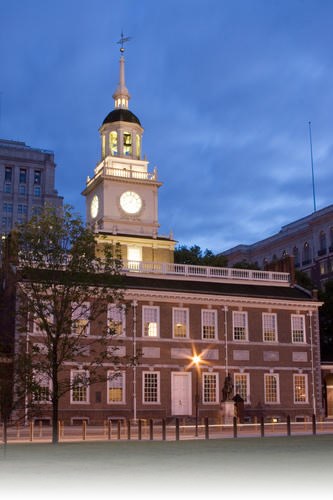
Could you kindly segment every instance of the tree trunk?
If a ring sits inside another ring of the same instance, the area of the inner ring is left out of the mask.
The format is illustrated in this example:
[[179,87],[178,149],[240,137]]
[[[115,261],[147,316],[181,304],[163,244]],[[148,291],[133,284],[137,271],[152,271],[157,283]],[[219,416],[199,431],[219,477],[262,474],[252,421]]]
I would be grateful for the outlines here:
[[59,394],[58,379],[57,356],[57,343],[53,347],[52,372],[52,444],[58,444],[59,440],[59,428],[58,424],[59,416]]

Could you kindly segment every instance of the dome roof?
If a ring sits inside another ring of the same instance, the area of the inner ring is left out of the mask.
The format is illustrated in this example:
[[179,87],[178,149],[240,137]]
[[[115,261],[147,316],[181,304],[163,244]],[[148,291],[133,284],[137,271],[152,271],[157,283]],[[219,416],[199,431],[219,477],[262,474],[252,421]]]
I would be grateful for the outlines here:
[[132,112],[127,109],[121,108],[117,108],[110,112],[104,120],[102,125],[109,123],[120,121],[132,123],[135,123],[141,126],[141,124],[139,120]]

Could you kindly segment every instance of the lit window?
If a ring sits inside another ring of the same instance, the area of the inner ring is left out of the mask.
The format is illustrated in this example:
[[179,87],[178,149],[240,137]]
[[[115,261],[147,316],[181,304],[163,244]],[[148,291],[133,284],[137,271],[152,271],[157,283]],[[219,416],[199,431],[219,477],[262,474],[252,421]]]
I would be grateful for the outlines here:
[[296,374],[293,376],[294,382],[294,403],[307,403],[308,401],[308,392],[307,375],[300,374]]
[[127,132],[124,132],[123,137],[123,154],[126,155],[131,155],[132,153],[132,137],[131,133]]
[[305,316],[303,315],[292,315],[291,318],[292,340],[293,343],[305,343]]
[[143,403],[157,404],[160,403],[160,372],[143,372]]
[[263,341],[266,342],[276,342],[277,338],[277,317],[275,313],[263,313],[262,315],[263,333]]
[[279,403],[279,375],[275,374],[265,374],[265,403],[268,404],[274,404]]
[[235,394],[237,394],[243,399],[244,403],[249,403],[249,374],[243,374],[235,373],[234,376],[234,382]]
[[234,340],[240,341],[244,341],[248,339],[248,325],[247,312],[243,312],[233,311],[233,336]]
[[119,335],[117,336],[125,335],[125,311],[123,307],[115,304],[108,304],[107,315],[107,324],[109,331],[110,335]]
[[89,372],[86,370],[71,370],[71,403],[89,403]]
[[108,403],[112,403],[123,404],[125,403],[125,372],[116,372],[108,371]]
[[117,132],[113,131],[111,132],[110,133],[110,141],[109,146],[111,153],[112,157],[113,156],[118,154],[118,149],[117,140],[118,142],[117,136]]
[[203,387],[203,403],[218,403],[218,374],[214,373],[203,373],[202,383]]
[[143,320],[143,337],[159,337],[159,306],[143,306],[142,310]]
[[205,339],[215,339],[217,335],[217,311],[215,310],[202,310],[201,312],[202,328],[202,338]]
[[188,319],[189,313],[188,309],[184,308],[173,308],[173,336],[176,338],[184,338],[188,337],[188,323],[189,323]]
[[134,270],[139,270],[140,266],[140,262],[142,262],[142,247],[132,246],[128,246],[127,249],[127,253],[128,265],[129,269]]
[[141,151],[141,140],[139,135],[137,133],[136,138],[136,153],[137,159],[140,159]]
[[71,324],[72,333],[76,335],[88,335],[90,332],[90,305],[87,301],[87,303],[77,304],[72,304],[72,326]]
[[105,158],[106,154],[106,143],[105,136],[104,134],[101,138],[102,142],[102,158]]

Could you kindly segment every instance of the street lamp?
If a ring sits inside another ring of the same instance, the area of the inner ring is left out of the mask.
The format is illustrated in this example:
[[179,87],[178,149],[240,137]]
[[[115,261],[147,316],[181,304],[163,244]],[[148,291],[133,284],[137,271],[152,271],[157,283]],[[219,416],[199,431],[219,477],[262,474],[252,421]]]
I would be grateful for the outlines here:
[[197,355],[193,355],[192,360],[193,363],[196,367],[196,382],[195,403],[195,437],[198,437],[198,417],[199,397],[199,371],[200,367],[201,357]]

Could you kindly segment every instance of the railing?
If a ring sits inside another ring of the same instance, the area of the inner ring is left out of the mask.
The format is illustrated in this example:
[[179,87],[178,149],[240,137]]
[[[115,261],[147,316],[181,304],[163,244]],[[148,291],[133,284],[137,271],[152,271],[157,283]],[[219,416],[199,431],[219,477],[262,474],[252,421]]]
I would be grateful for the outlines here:
[[[158,176],[156,166],[153,170],[153,172],[149,172],[145,170],[139,170],[132,166],[127,164],[122,168],[116,168],[110,165],[108,161],[104,160],[103,162],[98,165],[95,169],[94,173],[96,177],[103,175],[109,177],[118,177],[130,179],[146,180],[157,181]],[[88,177],[87,182],[87,186],[93,180]]]
[[[327,421],[317,421],[314,415],[311,420],[300,422],[292,422],[288,415],[285,422],[267,422],[262,418],[254,423],[239,423],[235,416],[230,424],[222,424],[216,419],[205,417],[200,417],[198,427],[193,423],[184,423],[184,419],[176,418],[170,422],[165,419],[140,419],[135,421],[122,419],[115,421],[105,421],[103,425],[89,425],[84,419],[80,425],[64,425],[62,421],[58,421],[59,442],[132,440],[137,441],[157,440],[162,441],[171,440],[208,439],[218,439],[229,438],[283,436],[333,434],[333,422]],[[50,425],[35,424],[32,422],[25,426],[8,426],[7,431],[7,443],[22,442],[50,442],[52,438],[52,429]],[[0,429],[0,444],[4,439],[4,428]]]
[[168,263],[158,263],[131,261],[123,261],[123,270],[128,273],[132,273],[154,274],[174,276],[197,277],[221,280],[239,280],[263,282],[272,282],[287,285],[289,285],[290,279],[289,273],[276,272],[244,269],[233,268],[213,267],[180,264]]

